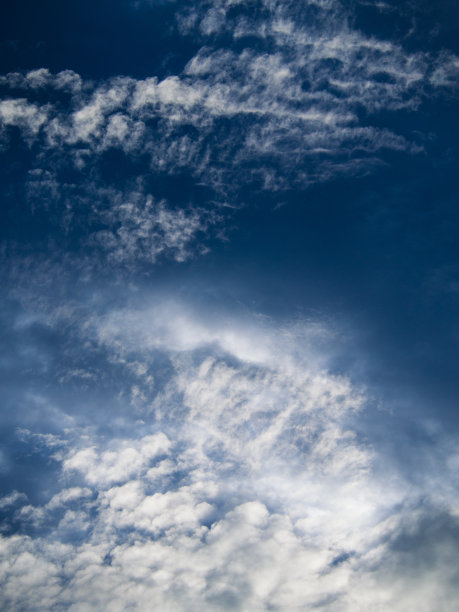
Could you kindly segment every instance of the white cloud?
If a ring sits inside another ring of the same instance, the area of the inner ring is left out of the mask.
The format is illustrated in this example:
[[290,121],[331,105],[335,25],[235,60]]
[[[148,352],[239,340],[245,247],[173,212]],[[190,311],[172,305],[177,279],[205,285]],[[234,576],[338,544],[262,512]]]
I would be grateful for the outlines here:
[[[210,229],[221,221],[220,214],[187,204],[173,207],[165,200],[155,200],[140,179],[123,191],[84,180],[79,186],[59,182],[58,177],[53,173],[41,170],[31,170],[28,175],[27,194],[33,208],[46,208],[58,215],[61,230],[68,234],[78,233],[77,239],[84,250],[90,249],[93,258],[92,266],[131,267],[144,263],[153,264],[164,258],[182,262],[208,252],[207,242]],[[86,215],[82,223],[82,212]]]
[[[458,59],[450,53],[408,52],[398,43],[375,39],[353,28],[351,15],[338,2],[305,2],[300,9],[292,2],[260,2],[257,20],[243,3],[223,2],[196,4],[178,17],[181,32],[196,39],[201,46],[179,74],[141,79],[116,77],[100,82],[86,81],[70,70],[53,75],[46,68],[3,76],[0,83],[12,96],[0,103],[3,148],[7,148],[10,127],[19,128],[30,146],[33,142],[37,155],[26,179],[26,191],[33,207],[47,207],[67,233],[78,232],[84,250],[89,243],[102,251],[102,265],[127,266],[150,264],[165,256],[181,262],[207,250],[202,235],[216,220],[231,213],[232,207],[241,205],[241,189],[276,191],[306,186],[341,176],[363,176],[384,164],[388,151],[419,153],[428,141],[418,138],[419,132],[379,126],[378,112],[415,112],[429,95],[452,95]],[[188,189],[177,204],[166,203],[148,186],[152,175],[180,180],[183,173],[194,187],[209,189],[200,199],[199,207],[187,200]],[[116,151],[124,155],[136,181],[116,169],[118,188],[106,183],[105,156]],[[73,184],[66,183],[69,165],[81,174]],[[81,233],[82,209],[87,210],[85,232]],[[49,102],[35,102],[37,90],[42,100],[49,94]],[[215,203],[232,205],[224,208]]]
[[49,502],[45,505],[48,509],[52,509],[57,508],[66,504],[70,502],[77,501],[84,499],[92,495],[90,488],[72,487],[70,488],[61,490],[60,492],[53,496]]
[[[30,135],[43,130],[42,154],[47,151],[56,165],[55,150],[63,151],[79,169],[93,163],[108,149],[117,148],[133,159],[141,155],[147,157],[153,172],[177,173],[184,168],[197,181],[212,187],[223,197],[230,191],[261,176],[260,188],[279,189],[294,184],[305,185],[341,174],[361,173],[373,168],[385,150],[414,152],[422,150],[412,136],[380,128],[375,117],[379,111],[416,110],[429,93],[432,85],[442,92],[454,86],[457,58],[446,53],[435,56],[420,52],[410,53],[394,42],[378,40],[353,29],[350,15],[337,3],[305,3],[303,17],[292,3],[271,2],[266,12],[261,11],[258,20],[249,19],[246,9],[233,16],[234,2],[220,2],[210,8],[204,3],[194,7],[185,21],[192,25],[189,34],[204,33],[205,43],[189,61],[183,72],[160,80],[155,76],[141,80],[121,76],[98,84],[85,82],[68,70],[53,76],[45,69],[4,77],[4,82],[27,92],[34,87],[64,88],[71,93],[71,105],[65,110],[30,103],[26,97],[2,102],[2,117],[5,125],[17,125]],[[220,48],[212,37],[220,31],[237,41],[255,35],[267,44],[265,49],[246,46],[236,50],[231,42]],[[222,131],[221,122],[228,120],[227,128]]]
[[196,240],[198,233],[204,234],[215,216],[196,209],[172,209],[163,201],[155,202],[151,195],[145,195],[140,191],[133,191],[124,196],[118,193],[111,191],[103,196],[109,199],[109,206],[98,209],[93,205],[98,218],[108,227],[93,233],[90,237],[90,243],[101,247],[107,254],[108,260],[120,264],[133,264],[137,262],[145,262],[154,263],[161,256],[166,255],[179,262],[190,258],[197,252],[205,253],[207,249]]
[[37,135],[39,131],[46,122],[48,117],[48,110],[47,106],[30,103],[24,98],[6,100],[0,101],[0,126],[12,126],[19,127],[22,131],[26,140],[30,143]]
[[71,70],[64,70],[54,75],[46,68],[31,70],[25,74],[17,72],[9,73],[5,76],[0,76],[0,85],[7,86],[13,89],[18,88],[38,90],[44,88],[49,87],[76,93],[82,89],[82,79],[78,74]]
[[171,443],[163,433],[145,437],[136,446],[122,443],[113,450],[107,450],[99,455],[93,446],[75,452],[63,462],[64,470],[75,470],[84,474],[87,481],[91,484],[102,486],[116,482],[121,482],[145,469],[151,460],[160,455],[167,454]]
[[[210,317],[167,306],[147,311],[121,310],[98,319],[95,315],[78,323],[82,339],[97,342],[112,360],[134,372],[140,380],[148,375],[155,350],[169,356],[172,370],[140,420],[127,409],[125,417],[134,429],[112,420],[118,436],[99,434],[87,418],[67,433],[69,440],[61,456],[62,476],[50,501],[33,506],[16,493],[14,500],[23,506],[15,516],[25,534],[31,526],[33,535],[4,536],[0,549],[3,604],[11,609],[148,609],[152,607],[170,610],[285,610],[316,607],[328,610],[407,609],[417,600],[408,574],[391,579],[398,563],[397,541],[408,533],[405,523],[412,517],[420,525],[419,489],[411,493],[396,474],[377,474],[372,467],[373,451],[352,429],[349,417],[364,409],[365,398],[346,378],[335,376],[314,362],[314,350],[305,346],[305,338],[326,333],[312,328],[274,331],[266,321],[250,326],[246,320],[234,324],[230,343],[226,322],[217,325]],[[448,573],[438,573],[427,566],[423,569],[426,610],[435,605],[441,584],[448,603],[455,597]],[[180,346],[173,330],[189,328],[188,338]],[[439,547],[437,563],[447,563],[449,547]],[[245,338],[248,347],[263,341],[258,350],[239,349]],[[389,554],[396,566],[386,563]],[[161,315],[168,312],[167,326]],[[415,563],[410,556],[404,565]]]
[[15,490],[7,495],[0,497],[0,509],[3,509],[7,507],[12,506],[20,502],[23,502],[27,500],[27,496],[23,493],[19,493],[19,492]]

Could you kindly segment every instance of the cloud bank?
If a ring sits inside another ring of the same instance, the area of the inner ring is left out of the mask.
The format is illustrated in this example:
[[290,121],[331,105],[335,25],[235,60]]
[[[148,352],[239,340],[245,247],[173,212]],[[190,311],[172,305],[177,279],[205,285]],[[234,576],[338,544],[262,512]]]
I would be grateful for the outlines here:
[[[23,440],[36,440],[35,453],[55,463],[57,479],[39,503],[31,503],[22,491],[2,499],[1,506],[11,508],[1,542],[2,602],[7,608],[44,610],[145,609],[151,606],[169,610],[292,610],[296,609],[353,610],[406,609],[419,604],[419,577],[423,585],[422,610],[450,610],[456,595],[456,573],[449,561],[452,551],[451,535],[458,532],[454,498],[446,490],[434,503],[426,501],[424,485],[409,486],[396,471],[374,469],[375,450],[352,425],[367,405],[367,396],[346,378],[329,373],[316,357],[314,342],[318,328],[304,326],[301,347],[287,328],[277,333],[268,322],[232,322],[230,335],[226,323],[213,324],[182,306],[153,302],[148,309],[133,306],[110,309],[83,317],[60,310],[40,315],[41,322],[58,330],[67,325],[66,371],[83,381],[89,353],[76,346],[92,344],[106,362],[98,370],[106,375],[114,367],[125,391],[120,399],[116,386],[108,386],[100,401],[108,406],[118,400],[121,409],[103,407],[103,422],[81,405],[84,396],[72,406],[65,394],[47,419],[49,431],[44,430],[45,419],[15,434]],[[43,375],[52,389],[60,372],[51,370]],[[42,404],[52,402],[42,391]],[[415,552],[425,550],[424,562]]]

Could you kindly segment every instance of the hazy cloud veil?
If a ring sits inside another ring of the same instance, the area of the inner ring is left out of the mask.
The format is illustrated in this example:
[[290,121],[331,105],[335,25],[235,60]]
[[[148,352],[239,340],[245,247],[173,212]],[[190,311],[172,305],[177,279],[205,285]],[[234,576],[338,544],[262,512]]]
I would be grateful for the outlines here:
[[[379,375],[378,355],[404,327],[380,332],[380,346],[358,344],[358,321],[339,295],[321,308],[300,269],[301,249],[311,248],[304,270],[321,280],[333,266],[350,293],[370,297],[384,311],[384,295],[409,282],[394,273],[396,256],[384,246],[387,233],[417,256],[433,223],[428,269],[421,269],[414,303],[425,309],[425,325],[457,300],[456,264],[451,250],[445,263],[443,234],[457,225],[452,205],[441,224],[430,220],[430,209],[406,211],[397,173],[414,176],[428,163],[432,169],[453,167],[456,144],[437,150],[454,126],[431,125],[429,116],[446,117],[457,96],[459,60],[440,23],[436,26],[425,3],[258,0],[119,3],[133,20],[161,19],[162,50],[148,75],[114,67],[104,77],[77,70],[78,62],[54,70],[24,62],[0,76],[0,144],[2,187],[2,396],[0,470],[0,602],[4,610],[162,610],[167,611],[282,610],[453,612],[459,604],[458,571],[459,520],[457,426],[445,427],[442,412],[416,406],[408,372],[400,405],[388,400],[380,388],[399,390],[390,366]],[[317,238],[299,237],[289,210],[313,211],[323,192],[339,206],[345,189],[362,189],[351,212],[336,212],[364,229],[349,238],[349,252],[358,240],[358,261],[379,257],[368,282],[328,245],[341,240],[341,221],[311,215],[309,223],[331,231],[325,248]],[[294,287],[276,311],[275,276],[285,275]],[[373,199],[384,171],[395,181],[380,203]],[[264,265],[256,291],[249,275],[259,252]],[[270,252],[263,233],[285,238],[285,249]],[[452,201],[446,191],[438,194],[439,208]],[[419,340],[415,348],[424,355],[430,348]],[[433,381],[437,363],[429,352]]]

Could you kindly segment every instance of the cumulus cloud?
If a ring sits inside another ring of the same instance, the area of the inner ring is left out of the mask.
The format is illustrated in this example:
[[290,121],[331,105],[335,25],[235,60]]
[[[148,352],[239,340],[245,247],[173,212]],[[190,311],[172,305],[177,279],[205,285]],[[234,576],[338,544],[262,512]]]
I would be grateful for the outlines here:
[[116,450],[107,450],[100,457],[92,446],[75,452],[63,462],[64,470],[76,470],[83,473],[89,483],[102,485],[108,483],[123,481],[128,477],[135,474],[150,460],[159,455],[167,454],[171,443],[164,434],[160,433],[155,436],[147,436],[142,439],[138,449],[126,443],[125,447],[116,445]]
[[[125,403],[123,418],[113,415],[112,436],[88,413],[56,435],[40,434],[41,453],[53,453],[58,440],[60,475],[48,500],[32,503],[18,490],[2,501],[16,508],[13,518],[21,530],[4,532],[1,542],[2,605],[12,609],[146,609],[152,606],[168,610],[231,609],[288,610],[297,608],[334,610],[401,609],[414,605],[416,594],[410,577],[417,568],[413,546],[403,547],[407,539],[419,542],[419,548],[431,551],[425,524],[438,543],[435,558],[422,564],[425,609],[447,609],[455,597],[454,574],[446,569],[450,552],[447,533],[456,529],[451,494],[445,494],[443,515],[433,506],[426,506],[421,489],[410,490],[396,473],[377,473],[373,467],[375,451],[354,429],[355,417],[366,408],[367,396],[344,377],[332,374],[314,360],[314,348],[303,340],[326,333],[307,325],[300,336],[299,327],[277,331],[266,323],[233,322],[231,339],[224,324],[182,308],[159,305],[149,310],[120,309],[78,319],[76,331],[83,343],[95,342],[108,358],[155,392],[146,395],[141,412]],[[158,389],[150,376],[151,366],[160,352],[169,364]],[[62,328],[71,312],[48,317],[48,324]],[[172,331],[189,327],[188,339],[180,344]],[[30,432],[21,434],[23,440],[33,439]],[[445,536],[440,545],[437,531]]]
[[31,103],[23,98],[17,98],[15,99],[4,100],[0,102],[0,119],[2,128],[11,126],[18,127],[21,131],[26,141],[30,143],[38,133],[47,120],[48,116],[48,111],[46,106]]
[[11,493],[0,498],[0,508],[2,509],[7,507],[12,506],[19,502],[24,501],[28,498],[26,495],[17,491],[12,491]]

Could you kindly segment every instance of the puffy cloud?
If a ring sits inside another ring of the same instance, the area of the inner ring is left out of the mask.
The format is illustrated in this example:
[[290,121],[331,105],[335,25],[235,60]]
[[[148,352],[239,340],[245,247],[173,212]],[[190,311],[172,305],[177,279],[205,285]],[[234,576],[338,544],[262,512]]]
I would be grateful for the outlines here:
[[83,473],[89,483],[101,486],[115,482],[121,482],[140,471],[148,461],[159,455],[166,454],[170,446],[170,442],[164,434],[159,434],[143,438],[138,448],[123,443],[114,450],[108,450],[99,455],[93,447],[86,448],[77,451],[64,461],[63,466],[65,470],[76,470]]
[[45,68],[32,70],[24,74],[17,72],[8,73],[6,76],[0,76],[0,85],[13,89],[24,89],[39,90],[49,87],[60,90],[74,92],[81,90],[82,84],[81,78],[78,74],[71,70],[63,70],[55,75],[51,74],[49,70]]
[[[1,540],[2,605],[15,609],[145,609],[152,606],[167,610],[234,609],[284,610],[315,607],[329,610],[406,609],[418,601],[412,577],[417,571],[415,548],[431,554],[423,563],[423,606],[447,610],[455,599],[454,572],[447,570],[451,551],[447,534],[456,530],[451,494],[445,490],[443,514],[422,502],[423,490],[411,490],[396,473],[378,473],[372,466],[375,451],[353,430],[352,421],[365,407],[366,397],[345,378],[331,374],[314,359],[315,348],[305,348],[304,338],[323,335],[325,330],[273,330],[265,323],[233,322],[231,338],[226,324],[168,304],[147,310],[126,309],[80,318],[75,325],[83,343],[96,342],[109,359],[147,385],[152,362],[161,354],[168,357],[169,369],[158,391],[147,397],[140,413],[126,404],[123,418],[112,416],[114,434],[107,437],[105,427],[96,427],[93,415],[81,413],[79,421],[56,436],[40,435],[42,453],[52,452],[59,441],[61,474],[48,501],[31,503],[17,491],[6,501],[20,507],[14,516],[21,532],[8,532]],[[62,312],[47,322],[62,329],[64,319],[74,314]],[[187,327],[190,335],[180,344],[177,339]],[[30,432],[21,440],[35,440]]]
[[18,98],[16,99],[4,100],[0,102],[0,127],[7,126],[14,126],[20,128],[26,140],[30,143],[37,135],[40,129],[46,123],[48,116],[48,111],[47,106],[30,103],[24,98]]
[[15,505],[15,504],[26,500],[28,496],[15,490],[10,493],[0,498],[0,509]]

